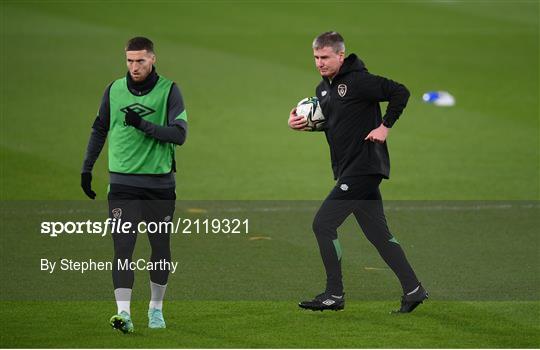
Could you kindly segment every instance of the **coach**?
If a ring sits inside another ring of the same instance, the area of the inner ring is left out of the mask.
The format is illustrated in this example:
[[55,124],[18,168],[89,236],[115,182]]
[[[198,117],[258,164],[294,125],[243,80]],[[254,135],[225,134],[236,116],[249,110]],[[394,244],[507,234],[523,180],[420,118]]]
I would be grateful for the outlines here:
[[[299,307],[314,310],[343,310],[345,303],[341,267],[341,248],[337,235],[337,229],[350,214],[354,215],[365,235],[399,279],[403,290],[403,295],[399,312],[409,313],[427,298],[427,293],[418,280],[399,243],[389,231],[383,209],[379,185],[383,179],[389,179],[390,169],[389,157],[386,141],[389,130],[400,116],[408,101],[409,92],[403,85],[383,77],[370,74],[361,60],[354,53],[345,58],[345,42],[338,32],[326,32],[316,37],[312,45],[316,66],[323,79],[315,90],[327,122],[324,131],[330,148],[331,158],[336,185],[322,204],[314,219],[313,228],[327,275],[326,290],[311,300],[300,302]],[[295,130],[304,130],[307,121],[293,109],[289,117],[289,126]],[[389,101],[386,113],[383,118],[379,104],[383,101]]]

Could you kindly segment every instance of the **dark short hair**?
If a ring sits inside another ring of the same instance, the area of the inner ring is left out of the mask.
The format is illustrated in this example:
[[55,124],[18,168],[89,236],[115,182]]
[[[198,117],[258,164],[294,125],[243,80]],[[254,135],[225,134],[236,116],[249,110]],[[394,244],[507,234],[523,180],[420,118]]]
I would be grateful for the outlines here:
[[317,36],[314,40],[312,44],[312,49],[321,49],[325,47],[331,47],[336,53],[345,51],[345,45],[343,37],[337,32],[333,31],[329,31],[321,34]]
[[127,43],[125,49],[125,51],[135,51],[146,50],[149,52],[154,53],[154,49],[153,42],[149,39],[145,37],[135,37],[127,41]]

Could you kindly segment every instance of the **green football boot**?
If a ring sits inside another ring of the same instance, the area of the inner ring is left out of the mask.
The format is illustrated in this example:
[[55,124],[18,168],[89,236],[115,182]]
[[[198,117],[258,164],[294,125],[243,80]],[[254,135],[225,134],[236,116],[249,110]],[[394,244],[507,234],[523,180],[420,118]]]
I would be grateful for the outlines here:
[[126,311],[123,311],[118,314],[111,317],[110,321],[110,325],[115,329],[119,330],[125,334],[132,333],[134,332],[134,326],[130,316]]
[[148,313],[148,327],[154,329],[166,328],[166,325],[163,316],[162,310],[153,308],[149,308]]

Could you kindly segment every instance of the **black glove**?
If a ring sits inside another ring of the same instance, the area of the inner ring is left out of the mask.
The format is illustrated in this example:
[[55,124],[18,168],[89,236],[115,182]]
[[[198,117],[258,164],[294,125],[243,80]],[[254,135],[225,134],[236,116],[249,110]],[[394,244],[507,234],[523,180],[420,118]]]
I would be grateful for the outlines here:
[[137,128],[140,126],[142,118],[139,115],[139,114],[132,110],[133,109],[128,108],[126,113],[125,114],[125,121],[126,125],[129,125],[134,127]]
[[92,175],[90,174],[92,173],[81,173],[81,186],[85,194],[91,199],[95,199],[96,195],[96,194],[91,188]]

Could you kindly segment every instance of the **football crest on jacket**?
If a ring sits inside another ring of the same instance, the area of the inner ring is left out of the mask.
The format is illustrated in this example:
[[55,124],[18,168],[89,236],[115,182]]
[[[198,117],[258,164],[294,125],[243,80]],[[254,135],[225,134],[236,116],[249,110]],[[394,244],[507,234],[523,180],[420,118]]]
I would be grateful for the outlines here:
[[347,85],[343,84],[339,84],[337,88],[338,93],[340,97],[344,97],[347,91]]

